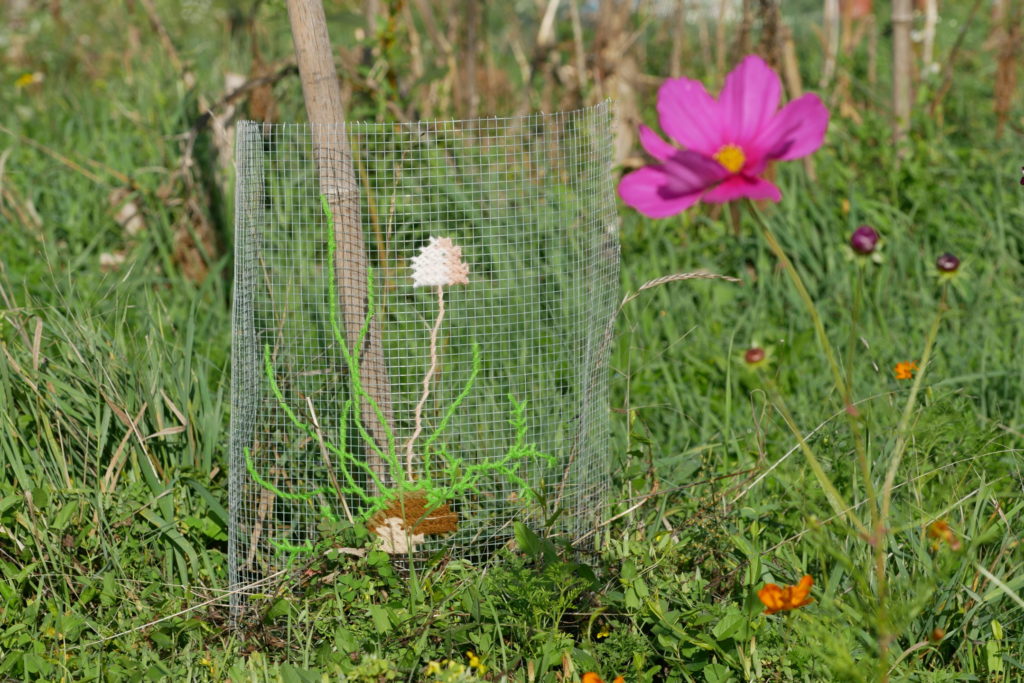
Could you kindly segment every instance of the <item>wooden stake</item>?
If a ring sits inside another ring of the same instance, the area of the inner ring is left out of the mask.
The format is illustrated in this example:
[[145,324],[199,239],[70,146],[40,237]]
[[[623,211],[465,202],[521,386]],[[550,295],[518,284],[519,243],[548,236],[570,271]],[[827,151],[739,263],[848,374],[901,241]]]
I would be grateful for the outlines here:
[[698,33],[698,39],[701,51],[701,64],[708,65],[712,63],[712,57],[710,31],[708,23],[707,12],[702,10],[697,13]]
[[727,0],[720,0],[719,3],[716,30],[715,60],[716,72],[716,78],[724,78],[726,70],[726,14],[728,6]]
[[934,58],[934,50],[936,30],[938,19],[938,0],[926,0],[925,5],[925,21],[923,35],[922,60],[922,76],[926,75],[929,69],[933,68]]
[[683,75],[683,70],[682,66],[683,58],[684,46],[686,38],[686,0],[676,0],[676,5],[673,13],[672,26],[672,35],[670,56],[669,63],[669,73],[671,77],[677,78]]
[[[351,350],[360,352],[360,374],[363,387],[379,409],[387,425],[382,425],[372,406],[365,402],[359,407],[362,421],[381,450],[387,449],[386,428],[392,428],[393,420],[387,371],[384,361],[380,327],[376,320],[371,321],[362,349],[356,348],[367,311],[368,267],[360,218],[359,190],[352,164],[352,156],[344,126],[344,110],[323,8],[321,0],[286,0],[306,107],[312,131],[313,151],[321,193],[325,196],[333,214],[336,248],[334,271],[337,294],[342,312],[345,337]],[[384,483],[389,479],[384,463],[375,455],[368,455],[368,462]]]
[[761,39],[758,52],[774,70],[778,71],[783,65],[783,26],[781,12],[781,0],[760,0],[759,11],[760,22],[762,29]]
[[848,0],[840,3],[841,28],[840,31],[840,46],[841,52],[844,58],[850,58],[854,50],[854,23],[853,19],[856,8],[853,3]]
[[1020,61],[1022,28],[1021,23],[1024,11],[1019,3],[1015,3],[1007,12],[1005,16],[1005,30],[998,57],[995,84],[995,111],[997,119],[996,131],[995,135],[997,140],[1001,138],[1006,127],[1017,82],[1017,73]]
[[580,104],[585,102],[588,89],[588,80],[586,54],[579,4],[579,0],[570,0],[571,23],[573,32],[577,78],[578,97]]
[[868,25],[868,43],[867,47],[868,55],[867,76],[869,89],[873,91],[877,83],[877,60],[879,31],[878,24],[873,13],[867,17]]
[[819,84],[820,89],[826,89],[830,84],[835,74],[840,38],[840,23],[839,0],[824,0],[822,34],[824,51],[823,70]]
[[479,110],[479,96],[477,90],[477,79],[476,70],[478,51],[477,47],[481,8],[476,0],[464,0],[463,5],[464,18],[463,23],[464,32],[463,47],[463,97],[462,110],[467,118],[476,118]]
[[997,47],[1001,44],[1003,36],[1002,33],[1005,29],[1003,24],[1004,18],[1007,14],[1008,0],[993,0],[990,12],[990,31],[986,40],[983,45],[983,49],[992,49]]
[[751,35],[754,16],[753,0],[742,0],[741,11],[741,18],[737,36],[733,46],[733,52],[731,58],[731,65],[738,64],[751,50]]
[[909,131],[912,99],[911,89],[912,55],[911,44],[912,0],[892,0],[893,52],[892,80],[893,84],[893,140],[897,143],[903,140]]
[[783,60],[782,70],[787,91],[791,100],[796,99],[803,95],[803,87],[795,45],[791,28],[787,25],[782,26]]
[[839,52],[842,58],[836,69],[836,83],[832,100],[837,103],[840,115],[859,123],[862,119],[854,104],[851,91],[851,71],[856,40],[853,17],[855,8],[852,2],[848,1],[840,4],[840,23]]

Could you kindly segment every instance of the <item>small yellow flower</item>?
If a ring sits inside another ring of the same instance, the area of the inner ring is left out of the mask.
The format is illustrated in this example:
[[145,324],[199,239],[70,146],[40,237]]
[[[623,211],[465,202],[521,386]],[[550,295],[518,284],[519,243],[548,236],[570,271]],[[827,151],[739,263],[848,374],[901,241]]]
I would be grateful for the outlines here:
[[484,665],[479,657],[472,651],[468,651],[467,656],[470,667],[476,669],[479,674],[485,673],[487,669],[486,665]]
[[913,378],[913,373],[919,369],[916,362],[903,361],[896,364],[894,370],[895,378],[899,380],[907,380]]
[[428,663],[424,673],[428,676],[433,675],[437,675],[442,673],[442,667],[440,662],[434,661],[433,660]]
[[22,75],[15,80],[14,85],[16,88],[21,89],[42,82],[44,77],[41,72],[36,72],[32,73],[26,73]]
[[610,632],[606,626],[601,628],[598,632],[595,637],[599,639],[606,638],[610,635]]

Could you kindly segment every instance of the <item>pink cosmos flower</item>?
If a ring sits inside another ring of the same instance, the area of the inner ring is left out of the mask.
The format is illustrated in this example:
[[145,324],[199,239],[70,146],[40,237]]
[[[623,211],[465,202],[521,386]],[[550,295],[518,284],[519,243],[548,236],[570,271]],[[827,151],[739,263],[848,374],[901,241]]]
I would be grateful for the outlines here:
[[792,101],[778,111],[782,85],[775,72],[758,56],[748,56],[728,75],[718,99],[713,98],[699,81],[684,78],[668,79],[659,90],[657,108],[661,129],[686,149],[680,149],[666,142],[648,127],[640,125],[640,141],[646,151],[661,163],[646,166],[623,177],[617,190],[626,203],[647,216],[657,218],[678,214],[699,201],[721,203],[740,198],[782,200],[777,186],[761,177],[770,161],[796,159],[814,152],[822,143],[829,119],[828,111],[816,95],[808,94]]

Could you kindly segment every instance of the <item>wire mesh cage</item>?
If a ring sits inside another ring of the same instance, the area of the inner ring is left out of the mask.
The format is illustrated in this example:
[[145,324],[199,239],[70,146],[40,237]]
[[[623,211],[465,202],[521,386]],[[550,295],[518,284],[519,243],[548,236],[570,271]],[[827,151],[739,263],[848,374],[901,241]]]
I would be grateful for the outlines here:
[[608,423],[606,330],[614,310],[618,268],[617,222],[611,181],[611,108],[608,102],[578,111],[507,118],[401,124],[351,123],[331,128],[242,122],[237,129],[237,203],[230,453],[230,572],[235,603],[254,585],[322,547],[322,522],[361,522],[378,536],[384,551],[403,555],[444,552],[481,559],[509,541],[514,520],[535,525],[554,519],[557,530],[577,538],[593,528],[606,492]]

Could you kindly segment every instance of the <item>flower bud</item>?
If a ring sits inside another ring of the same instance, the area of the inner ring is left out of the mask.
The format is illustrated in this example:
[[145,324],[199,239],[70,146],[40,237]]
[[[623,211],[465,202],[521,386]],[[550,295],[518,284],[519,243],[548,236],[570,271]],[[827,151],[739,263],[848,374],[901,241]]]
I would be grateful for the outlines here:
[[950,253],[946,252],[936,259],[936,266],[938,270],[944,273],[953,273],[957,271],[960,265],[960,261],[957,257]]
[[759,347],[754,347],[746,350],[744,357],[745,362],[751,365],[759,363],[765,359],[766,353],[764,349]]
[[868,225],[860,225],[852,234],[850,238],[850,246],[858,253],[864,255],[871,254],[875,249],[879,240],[879,234],[875,229]]

